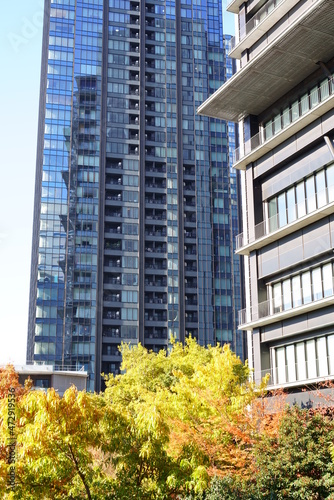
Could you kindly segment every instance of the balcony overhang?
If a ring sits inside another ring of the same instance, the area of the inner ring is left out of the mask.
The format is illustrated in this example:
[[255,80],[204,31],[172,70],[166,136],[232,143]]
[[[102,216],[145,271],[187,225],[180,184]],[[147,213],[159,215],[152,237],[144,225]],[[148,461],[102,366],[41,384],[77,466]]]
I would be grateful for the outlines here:
[[246,170],[247,165],[257,160],[291,137],[299,132],[314,121],[318,119],[333,108],[334,104],[334,94],[331,94],[325,101],[321,102],[288,126],[254,149],[233,164],[233,168],[240,170]]
[[238,329],[245,330],[251,330],[251,331],[255,328],[257,328],[278,322],[306,313],[323,308],[334,305],[334,298],[332,294],[331,296],[306,304],[277,313],[253,320],[238,326]]
[[250,255],[250,252],[257,250],[283,238],[284,237],[305,227],[307,227],[311,224],[325,217],[334,213],[334,201],[324,206],[311,213],[306,215],[299,219],[259,238],[251,242],[236,250],[235,254],[244,255]]
[[229,57],[240,59],[243,51],[250,47],[254,44],[272,27],[295,5],[301,0],[283,0],[283,2],[279,3],[275,9],[270,13],[255,27],[245,36],[241,39],[229,53]]
[[334,0],[317,0],[303,15],[298,18],[280,35],[253,59],[242,68],[200,106],[197,110],[198,114],[236,122],[249,114],[258,115],[319,68],[318,61],[326,62],[332,58],[334,42]]
[[245,0],[233,0],[227,5],[226,10],[229,12],[237,14],[239,13],[239,9],[242,4],[245,3]]

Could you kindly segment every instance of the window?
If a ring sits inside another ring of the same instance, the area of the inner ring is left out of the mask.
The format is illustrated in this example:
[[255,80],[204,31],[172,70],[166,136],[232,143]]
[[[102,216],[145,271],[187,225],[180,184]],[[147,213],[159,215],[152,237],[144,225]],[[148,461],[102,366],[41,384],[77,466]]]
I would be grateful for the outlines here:
[[305,304],[311,302],[312,298],[311,287],[311,283],[310,272],[306,272],[301,275],[302,280],[302,284],[303,302]]
[[121,318],[122,320],[137,321],[138,317],[138,310],[133,308],[122,308],[121,313]]
[[321,299],[323,295],[322,290],[321,272],[321,268],[316,268],[312,270],[312,276],[313,300],[317,300]]
[[332,263],[329,263],[324,265],[322,269],[323,281],[323,289],[324,297],[327,297],[333,295],[333,281],[334,281],[332,269]]
[[281,312],[282,308],[282,304],[281,287],[281,283],[278,283],[273,286],[273,293],[274,309],[274,313],[276,313]]
[[277,199],[278,201],[278,217],[279,227],[281,227],[287,224],[287,219],[286,200],[285,193],[283,193],[279,195]]
[[314,178],[313,176],[306,179],[305,185],[306,189],[306,199],[307,211],[308,213],[312,212],[316,210],[316,204],[315,189]]
[[300,182],[296,187],[297,207],[298,218],[299,218],[303,217],[306,213],[305,198],[305,189],[304,182]]
[[306,113],[309,109],[309,98],[308,94],[306,94],[302,96],[300,100],[301,106],[301,113],[302,115]]
[[286,372],[285,353],[285,349],[286,348],[282,347],[276,349],[276,356],[277,376],[277,382],[280,383],[285,383],[286,381]]
[[306,342],[307,365],[307,378],[312,379],[312,378],[316,378],[317,374],[316,365],[315,340],[310,340]]
[[307,376],[306,375],[306,368],[305,347],[305,342],[301,342],[296,344],[296,358],[297,378],[299,380],[306,380]]
[[334,164],[333,164],[329,166],[328,166],[326,170],[327,187],[328,191],[328,201],[329,203],[334,201]]
[[276,283],[272,284],[273,313],[277,313],[283,310],[288,310],[314,301],[333,296],[334,288],[334,276],[333,263],[329,262],[321,266],[315,267],[310,271],[306,271],[298,275],[293,276]]
[[283,309],[286,310],[290,309],[292,308],[291,293],[291,283],[290,279],[283,281]]
[[300,276],[296,276],[292,278],[292,291],[293,303],[293,307],[297,307],[301,305],[302,303],[301,289],[300,282]]
[[320,170],[294,186],[291,186],[285,191],[268,200],[268,211],[269,233],[279,228],[321,208],[334,201],[334,163]]
[[317,337],[309,340],[305,340],[283,346],[272,348],[271,356],[274,373],[274,383],[279,384],[283,384],[288,382],[305,381],[334,374],[334,333]]
[[328,357],[329,367],[329,374],[334,375],[334,335],[329,335],[327,338]]
[[327,352],[326,337],[321,337],[323,338],[318,338],[316,342],[317,352],[317,362],[318,366],[317,367],[319,376],[327,376],[328,374]]
[[295,352],[295,346],[293,345],[289,345],[291,346],[286,346],[286,350],[287,368],[287,375],[289,382],[293,382],[296,381]]
[[298,99],[297,99],[268,121],[264,123],[265,140],[269,140],[274,135],[279,133],[283,129],[302,116],[321,102],[328,98],[332,91],[331,84],[331,79],[326,79],[314,86]]
[[269,224],[269,231],[271,232],[275,231],[278,227],[277,208],[277,201],[276,197],[274,198],[268,202],[268,206]]
[[293,187],[287,191],[287,197],[288,217],[288,222],[290,223],[296,220],[296,207],[295,192],[295,188]]

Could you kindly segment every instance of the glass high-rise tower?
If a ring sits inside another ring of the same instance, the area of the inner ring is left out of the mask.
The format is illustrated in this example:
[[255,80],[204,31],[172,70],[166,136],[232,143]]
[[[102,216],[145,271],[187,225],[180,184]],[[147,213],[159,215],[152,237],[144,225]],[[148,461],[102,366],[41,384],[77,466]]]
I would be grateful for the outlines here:
[[244,357],[243,334],[237,330],[236,312],[241,306],[240,270],[239,257],[234,255],[234,238],[239,231],[237,174],[229,169],[229,159],[236,140],[234,125],[197,115],[196,108],[232,74],[232,62],[226,56],[231,37],[223,35],[221,5],[207,0],[180,1],[152,0],[46,0],[45,7],[33,242],[27,361],[46,362],[62,368],[86,366],[90,374],[89,389],[101,389],[101,373],[118,373],[120,362],[118,347],[122,341],[139,342],[154,350],[165,348],[171,335],[182,341],[188,334],[196,337],[201,345],[229,342],[240,357]]

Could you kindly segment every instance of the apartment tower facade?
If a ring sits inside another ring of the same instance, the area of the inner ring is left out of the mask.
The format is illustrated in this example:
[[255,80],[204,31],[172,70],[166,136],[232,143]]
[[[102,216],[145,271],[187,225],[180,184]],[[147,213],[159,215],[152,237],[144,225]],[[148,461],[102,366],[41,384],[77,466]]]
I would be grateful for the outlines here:
[[46,0],[45,7],[31,279],[27,360],[62,367],[85,367],[89,374],[88,390],[101,389],[101,373],[118,373],[121,360],[118,349],[121,342],[141,343],[154,351],[168,347],[170,336],[182,341],[190,334],[202,345],[229,342],[240,357],[244,357],[243,333],[237,330],[236,312],[241,306],[240,264],[233,247],[235,236],[239,231],[237,174],[229,168],[229,157],[236,141],[234,125],[196,115],[196,107],[232,75],[233,63],[226,55],[232,37],[223,36],[221,5],[209,1],[69,0]]
[[273,388],[285,387],[302,397],[301,388],[334,377],[334,148],[334,89],[333,85],[334,65],[334,0],[284,0],[250,1],[232,0],[227,9],[238,15],[238,31],[229,55],[239,61],[239,68],[235,75],[200,107],[199,113],[239,122],[240,146],[236,152],[234,167],[242,172],[243,233],[237,238],[237,254],[245,256],[246,309],[240,311],[239,326],[248,332],[250,350],[248,355],[257,382],[266,374],[270,374],[269,386]]

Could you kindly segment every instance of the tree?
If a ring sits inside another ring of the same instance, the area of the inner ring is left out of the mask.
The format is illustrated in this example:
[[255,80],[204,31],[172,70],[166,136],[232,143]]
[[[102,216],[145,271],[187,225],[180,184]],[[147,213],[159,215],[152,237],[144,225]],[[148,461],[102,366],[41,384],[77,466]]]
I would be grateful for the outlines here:
[[[99,499],[115,498],[111,495],[113,478],[104,473],[102,465],[95,465],[92,452],[101,448],[104,437],[103,422],[115,416],[106,408],[102,396],[79,392],[73,387],[65,392],[62,398],[52,388],[46,392],[39,391],[30,391],[17,402],[16,414],[17,422],[16,469],[16,488],[9,498],[33,500],[37,498],[54,499],[76,498]],[[7,498],[8,490],[5,479],[8,474],[8,466],[2,462],[0,466],[2,471],[0,483],[1,498]],[[3,427],[2,434],[6,431]]]
[[334,498],[334,466],[330,454],[332,444],[334,440],[334,422],[331,416],[327,416],[326,412],[318,410],[303,410],[295,406],[287,409],[282,419],[277,436],[265,436],[257,447],[256,454],[258,472],[257,477],[257,486],[258,498],[268,499],[272,498],[278,500],[287,498],[303,500],[306,498],[310,500]]
[[[264,432],[261,438],[254,447],[254,458],[256,462],[256,468],[253,476],[243,476],[233,473],[223,477],[215,477],[211,482],[204,495],[190,495],[183,500],[281,500],[286,499],[307,500],[334,500],[334,466],[330,459],[330,455],[334,438],[334,428],[333,415],[325,409],[319,410],[302,410],[297,407],[290,408],[286,407],[278,416],[274,414],[274,424],[267,418],[267,427],[261,427]],[[275,431],[276,422],[280,420],[278,427]]]
[[124,374],[107,379],[106,398],[115,410],[127,420],[128,430],[125,446],[114,459],[118,478],[124,478],[123,488],[130,488],[129,477],[133,478],[133,485],[144,499],[151,491],[154,499],[158,493],[165,499],[185,490],[204,491],[214,473],[223,476],[232,471],[243,473],[249,470],[249,457],[257,437],[257,423],[253,421],[251,404],[262,392],[264,386],[257,388],[249,381],[249,369],[230,350],[228,346],[205,349],[189,338],[185,345],[174,343],[168,355],[163,350],[156,354],[140,346],[131,347],[127,345],[122,345],[123,365]]
[[32,384],[31,381],[27,380],[24,388],[19,382],[19,376],[15,369],[13,365],[9,364],[4,367],[0,367],[0,400],[7,398],[10,389],[14,389],[16,398],[18,398],[30,390]]
[[[249,381],[249,369],[230,350],[228,346],[205,348],[198,345],[194,339],[187,339],[185,346],[173,341],[168,353],[162,350],[158,354],[148,351],[140,345],[132,347],[127,344],[122,346],[122,375],[107,377],[105,394],[78,392],[73,386],[61,398],[52,388],[46,392],[32,391],[24,394],[16,402],[16,489],[10,493],[6,484],[8,465],[4,459],[0,460],[0,491],[2,498],[49,499],[67,499],[168,500],[192,493],[201,495],[207,489],[213,476],[219,476],[227,484],[230,476],[239,477],[251,474],[255,467],[254,448],[260,438],[258,420],[257,397],[262,394],[264,385],[258,388]],[[4,398],[0,406],[0,416],[5,424],[8,411],[8,399]],[[1,440],[5,438],[8,430],[4,424],[0,430]]]
[[24,388],[19,382],[19,376],[13,365],[9,364],[0,368],[0,482],[7,480],[8,475],[7,472],[11,461],[14,460],[14,448],[12,444],[15,439],[14,430],[17,426],[15,419],[15,409],[20,399],[30,390],[32,383],[29,379],[25,382]]

